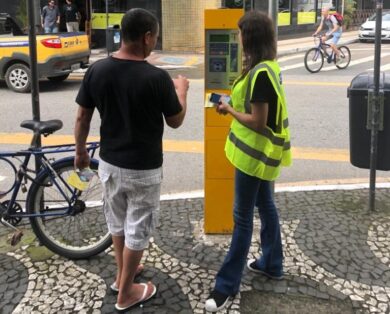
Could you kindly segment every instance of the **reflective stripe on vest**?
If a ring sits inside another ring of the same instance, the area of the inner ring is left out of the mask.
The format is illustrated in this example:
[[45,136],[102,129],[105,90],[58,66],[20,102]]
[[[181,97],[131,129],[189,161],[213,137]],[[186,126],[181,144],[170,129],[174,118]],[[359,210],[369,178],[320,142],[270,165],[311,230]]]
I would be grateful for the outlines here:
[[267,157],[264,153],[253,148],[241,141],[235,136],[233,132],[229,132],[229,138],[231,142],[235,144],[235,146],[245,153],[251,157],[260,161],[269,166],[276,167],[277,167],[281,164],[281,160],[277,160]]

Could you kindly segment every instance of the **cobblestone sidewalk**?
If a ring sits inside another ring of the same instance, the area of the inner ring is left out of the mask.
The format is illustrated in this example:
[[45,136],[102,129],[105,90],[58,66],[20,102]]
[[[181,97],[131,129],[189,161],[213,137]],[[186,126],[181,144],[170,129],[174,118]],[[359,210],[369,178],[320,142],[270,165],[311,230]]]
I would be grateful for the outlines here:
[[[283,281],[273,281],[245,271],[241,292],[226,313],[389,313],[390,285],[390,195],[388,189],[377,189],[378,212],[367,215],[368,190],[352,190],[295,192],[280,192],[275,195],[281,217],[285,259],[284,264],[286,275]],[[53,254],[42,247],[37,246],[34,235],[28,229],[21,245],[12,249],[7,243],[6,229],[0,227],[0,313],[113,313],[115,300],[108,288],[115,276],[115,261],[111,250],[88,260],[70,261]],[[158,287],[158,295],[142,307],[134,309],[132,313],[203,313],[205,299],[213,285],[215,275],[222,261],[230,239],[226,236],[206,236],[203,232],[203,198],[162,201],[159,229],[144,257],[145,270],[137,280],[141,281],[152,280]],[[254,236],[249,258],[256,256],[259,249],[259,220],[256,219]]]

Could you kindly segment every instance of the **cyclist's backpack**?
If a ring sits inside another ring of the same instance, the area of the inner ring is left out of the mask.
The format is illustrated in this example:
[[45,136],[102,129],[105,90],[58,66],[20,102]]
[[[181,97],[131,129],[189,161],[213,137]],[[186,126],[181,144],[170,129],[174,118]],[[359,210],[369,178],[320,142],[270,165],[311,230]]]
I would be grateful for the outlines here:
[[332,15],[336,18],[336,19],[339,25],[342,26],[343,22],[343,15],[341,15],[341,14],[337,12]]

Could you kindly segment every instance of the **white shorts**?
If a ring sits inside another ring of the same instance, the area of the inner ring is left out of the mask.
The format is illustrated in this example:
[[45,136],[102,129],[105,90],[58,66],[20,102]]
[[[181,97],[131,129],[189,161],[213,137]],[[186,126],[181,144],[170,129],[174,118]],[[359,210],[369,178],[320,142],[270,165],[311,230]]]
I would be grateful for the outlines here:
[[160,207],[160,190],[162,179],[162,168],[147,170],[135,170],[116,167],[106,162],[100,160],[99,165],[99,176],[103,185],[104,199],[104,211],[109,231],[114,236],[125,236],[125,246],[132,250],[142,250],[148,247],[149,241],[156,227],[158,220],[158,214]]

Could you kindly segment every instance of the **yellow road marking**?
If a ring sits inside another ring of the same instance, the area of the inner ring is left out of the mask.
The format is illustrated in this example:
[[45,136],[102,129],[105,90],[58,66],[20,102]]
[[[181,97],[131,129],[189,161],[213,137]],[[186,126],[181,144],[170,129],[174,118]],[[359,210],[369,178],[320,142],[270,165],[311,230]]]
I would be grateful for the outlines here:
[[199,63],[199,58],[195,56],[192,56],[190,59],[185,62],[186,67],[187,66],[191,66],[195,65]]
[[[300,160],[316,160],[336,162],[349,162],[349,151],[345,149],[332,149],[324,148],[302,147],[293,147],[292,149],[293,159]],[[204,154],[204,141],[189,141],[163,140],[163,147],[165,152],[191,153],[200,154]],[[7,133],[0,133],[0,144],[28,145],[31,140],[31,134],[25,133],[15,133],[11,134]],[[52,135],[48,137],[42,137],[42,145],[52,145],[74,143],[74,137],[71,135]],[[99,136],[90,136],[87,141],[99,141]]]
[[292,147],[292,153],[293,159],[310,160],[320,160],[324,161],[343,162],[349,162],[349,150],[343,149],[320,148],[306,147]]
[[[31,134],[27,133],[11,133],[13,134],[5,133],[0,133],[0,144],[13,144],[26,145],[30,144],[32,138]],[[42,137],[42,145],[58,145],[65,144],[74,143],[74,136],[68,135],[52,135],[48,137]],[[99,141],[101,137],[93,136],[88,137],[88,141]]]

